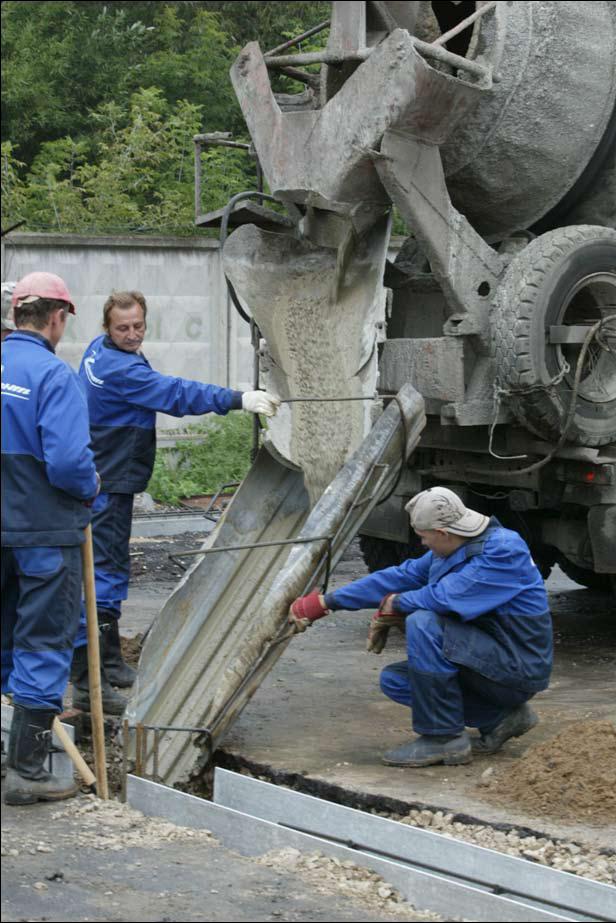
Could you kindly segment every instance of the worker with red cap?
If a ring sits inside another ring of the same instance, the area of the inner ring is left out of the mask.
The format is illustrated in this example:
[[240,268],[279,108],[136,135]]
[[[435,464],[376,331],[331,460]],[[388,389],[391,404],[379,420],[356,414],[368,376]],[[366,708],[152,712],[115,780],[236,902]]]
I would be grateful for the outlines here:
[[16,805],[67,798],[77,793],[77,786],[62,782],[46,769],[53,719],[62,709],[81,606],[81,561],[80,548],[91,513],[89,505],[97,493],[99,482],[90,445],[87,406],[75,372],[55,355],[55,348],[65,332],[68,313],[75,314],[75,307],[64,280],[50,272],[32,272],[18,282],[12,295],[15,328],[2,343],[2,551],[1,574],[2,610],[2,691],[12,695],[14,708],[8,748],[8,765],[5,802]]

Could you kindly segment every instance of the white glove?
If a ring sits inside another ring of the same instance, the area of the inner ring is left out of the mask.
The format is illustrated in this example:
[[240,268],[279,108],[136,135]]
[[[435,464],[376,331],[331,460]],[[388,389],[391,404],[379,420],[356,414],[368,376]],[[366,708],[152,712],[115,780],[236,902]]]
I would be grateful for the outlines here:
[[263,414],[269,417],[273,416],[277,413],[280,401],[277,397],[265,391],[260,390],[244,392],[242,396],[242,406],[244,410],[254,413]]

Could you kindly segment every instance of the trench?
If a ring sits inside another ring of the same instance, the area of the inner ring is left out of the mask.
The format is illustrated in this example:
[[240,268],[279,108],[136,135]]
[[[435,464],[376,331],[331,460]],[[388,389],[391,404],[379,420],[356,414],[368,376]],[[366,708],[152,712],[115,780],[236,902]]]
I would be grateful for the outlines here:
[[[468,826],[482,826],[501,833],[514,833],[521,838],[546,838],[546,832],[524,825],[489,821],[484,818],[462,812],[449,811],[441,805],[418,801],[409,801],[352,790],[338,785],[280,769],[223,750],[216,751],[214,759],[215,766],[308,795],[346,807],[386,817],[393,815],[407,816],[412,811],[427,811],[451,815],[450,824],[458,823]],[[192,779],[189,784],[175,787],[207,800],[212,800],[214,765],[200,776]],[[584,844],[573,839],[550,835],[549,839],[556,845],[570,843],[585,848]],[[602,847],[596,851],[603,856],[616,858],[616,848]]]

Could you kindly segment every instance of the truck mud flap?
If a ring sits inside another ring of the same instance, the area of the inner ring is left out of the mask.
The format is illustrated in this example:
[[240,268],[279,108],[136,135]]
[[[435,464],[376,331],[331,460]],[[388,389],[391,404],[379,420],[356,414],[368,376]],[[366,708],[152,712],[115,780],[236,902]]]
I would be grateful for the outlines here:
[[[142,725],[156,730],[156,775],[168,785],[185,779],[205,766],[225,733],[294,636],[286,618],[293,599],[322,584],[371,510],[393,488],[401,468],[418,443],[425,421],[423,398],[409,385],[404,386],[383,412],[364,441],[344,465],[311,510],[301,471],[285,468],[263,448],[214,533],[206,541],[201,555],[163,606],[143,647],[137,679],[125,714],[130,729]],[[201,729],[200,736],[185,732],[189,729]],[[148,752],[139,753],[147,765]]]

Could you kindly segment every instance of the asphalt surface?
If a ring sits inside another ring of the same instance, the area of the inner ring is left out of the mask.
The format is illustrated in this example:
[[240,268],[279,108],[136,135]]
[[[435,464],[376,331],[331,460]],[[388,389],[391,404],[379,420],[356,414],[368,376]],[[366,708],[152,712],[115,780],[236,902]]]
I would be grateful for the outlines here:
[[[347,898],[326,885],[321,893],[312,882],[290,871],[265,866],[226,850],[215,842],[195,842],[189,837],[171,841],[144,835],[146,845],[126,846],[120,841],[102,847],[96,830],[91,833],[89,842],[85,844],[82,817],[62,816],[62,804],[3,808],[2,920],[11,923],[19,921],[153,921],[313,921],[383,921],[424,918],[375,912],[361,901]],[[133,828],[131,839],[138,839],[139,831]]]
[[[613,599],[581,588],[557,571],[547,582],[555,625],[556,661],[552,686],[534,700],[542,723],[525,738],[509,743],[500,754],[460,767],[431,767],[418,771],[389,768],[380,764],[380,753],[410,735],[407,711],[385,699],[378,690],[378,673],[383,663],[404,656],[400,640],[392,643],[381,658],[366,654],[364,648],[369,613],[335,614],[296,638],[235,724],[223,746],[228,756],[265,768],[270,778],[295,773],[309,781],[315,792],[324,787],[449,810],[490,823],[514,824],[608,848],[616,842],[616,830],[597,823],[564,824],[496,807],[483,800],[476,781],[491,761],[514,761],[529,743],[547,738],[573,721],[607,717],[615,720],[616,620]],[[140,843],[141,822],[127,825],[133,836],[104,840],[98,826],[84,828],[83,819],[57,804],[3,809],[2,919],[8,921],[135,921],[242,920],[382,921],[402,918],[344,894],[331,882],[323,882],[323,890],[294,870],[265,866],[231,852],[215,842],[145,835]],[[178,579],[167,558],[171,544],[133,545],[143,552],[123,618],[122,634],[135,635],[146,630]],[[352,548],[335,572],[332,585],[341,585],[365,572],[356,548]],[[195,547],[195,537],[178,537],[175,547]]]

